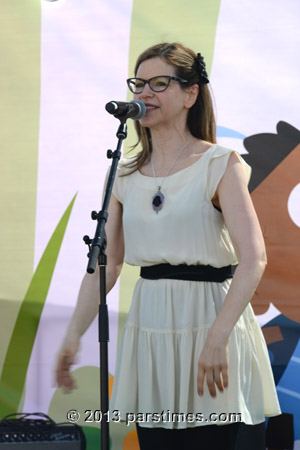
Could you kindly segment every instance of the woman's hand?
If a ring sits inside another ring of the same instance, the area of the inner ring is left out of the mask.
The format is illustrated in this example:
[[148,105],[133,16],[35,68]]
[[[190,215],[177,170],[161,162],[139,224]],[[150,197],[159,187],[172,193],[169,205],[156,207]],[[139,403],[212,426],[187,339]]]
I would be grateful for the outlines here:
[[197,380],[198,394],[203,396],[205,378],[211,396],[216,397],[216,385],[221,393],[228,385],[228,351],[227,340],[219,338],[212,334],[209,334],[198,362],[198,375]]
[[73,389],[77,388],[75,381],[70,372],[71,367],[76,361],[76,355],[78,351],[79,347],[79,338],[73,336],[66,339],[62,347],[59,352],[57,359],[56,370],[56,381],[59,387],[63,387],[64,393],[70,393]]

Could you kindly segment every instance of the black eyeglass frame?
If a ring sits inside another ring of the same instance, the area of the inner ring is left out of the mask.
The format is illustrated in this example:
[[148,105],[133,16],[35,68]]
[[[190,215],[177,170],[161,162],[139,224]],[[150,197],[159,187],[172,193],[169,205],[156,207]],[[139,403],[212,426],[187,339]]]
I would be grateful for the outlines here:
[[[188,83],[188,80],[183,79],[178,77],[166,75],[160,75],[151,78],[147,80],[141,78],[133,77],[135,78],[130,78],[126,79],[128,87],[131,92],[135,94],[141,94],[145,88],[146,84],[149,84],[150,89],[154,92],[162,92],[166,90],[169,87],[171,80],[177,81],[181,83]],[[163,77],[169,80],[166,86],[162,89],[156,90],[151,87],[151,81],[156,78],[161,78]],[[134,92],[131,87],[129,83],[133,80],[139,80],[143,82],[144,82],[144,86],[143,86],[141,91],[139,92]]]

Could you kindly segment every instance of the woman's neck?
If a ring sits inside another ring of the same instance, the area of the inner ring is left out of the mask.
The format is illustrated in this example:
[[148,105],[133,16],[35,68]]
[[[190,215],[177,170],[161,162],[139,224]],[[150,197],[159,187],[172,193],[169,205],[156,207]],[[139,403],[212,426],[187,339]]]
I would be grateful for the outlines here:
[[187,127],[185,130],[180,130],[173,128],[170,130],[166,129],[158,130],[151,130],[152,150],[155,161],[163,163],[172,160],[177,156],[180,150],[186,143],[191,137],[191,134]]

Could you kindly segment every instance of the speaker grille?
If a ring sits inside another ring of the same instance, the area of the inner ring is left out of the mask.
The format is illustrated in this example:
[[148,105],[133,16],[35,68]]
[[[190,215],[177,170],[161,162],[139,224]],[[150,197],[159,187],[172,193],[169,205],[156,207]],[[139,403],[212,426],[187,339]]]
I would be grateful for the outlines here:
[[86,448],[85,436],[82,430],[79,426],[71,424],[65,425],[53,424],[49,428],[45,427],[45,421],[33,420],[28,421],[27,426],[25,420],[21,420],[21,428],[19,420],[10,420],[9,422],[3,423],[0,422],[0,446],[2,449],[13,450],[26,450],[24,449],[33,450],[85,450]]
[[73,441],[55,442],[56,441],[50,442],[24,442],[1,442],[0,445],[3,449],[12,450],[70,450],[81,450],[81,446],[80,442]]

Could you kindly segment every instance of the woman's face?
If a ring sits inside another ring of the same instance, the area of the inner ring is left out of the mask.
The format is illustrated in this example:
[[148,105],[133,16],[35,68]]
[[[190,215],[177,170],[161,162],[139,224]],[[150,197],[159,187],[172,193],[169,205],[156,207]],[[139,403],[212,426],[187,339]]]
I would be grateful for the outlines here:
[[[134,99],[140,100],[144,102],[146,107],[146,115],[140,120],[140,124],[144,127],[154,128],[165,127],[170,127],[186,126],[188,109],[187,104],[188,91],[183,89],[178,81],[171,80],[170,84],[166,90],[162,92],[155,92],[151,90],[147,82],[142,93],[138,94],[134,94]],[[155,57],[141,63],[137,72],[136,77],[148,80],[153,77],[161,75],[165,75],[176,76],[175,70],[174,66],[168,64],[159,57]]]

